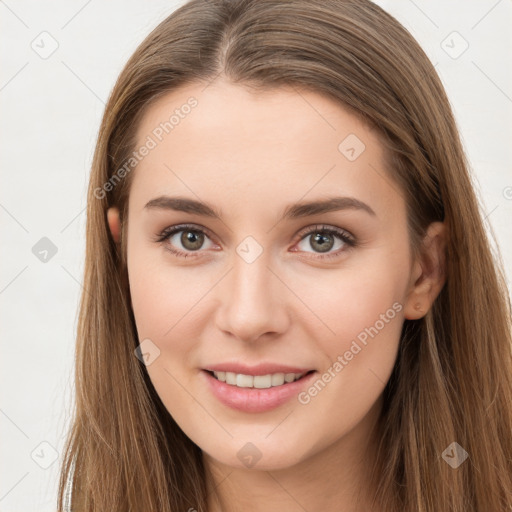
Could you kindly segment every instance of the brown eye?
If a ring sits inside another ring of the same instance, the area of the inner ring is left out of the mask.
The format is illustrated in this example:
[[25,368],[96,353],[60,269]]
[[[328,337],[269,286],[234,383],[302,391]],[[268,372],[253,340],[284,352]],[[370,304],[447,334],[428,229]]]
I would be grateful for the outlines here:
[[[334,227],[328,227],[320,225],[309,229],[299,235],[301,239],[298,245],[300,251],[307,252],[320,253],[317,259],[331,258],[339,256],[348,250],[356,246],[356,241],[354,237],[344,230]],[[329,252],[337,248],[337,251]],[[303,243],[302,247],[299,245]],[[307,250],[312,249],[312,251]]]
[[317,233],[311,237],[310,242],[310,246],[314,249],[318,250],[320,252],[326,252],[331,250],[334,245],[334,236],[330,234]]
[[[201,229],[194,226],[180,225],[167,228],[154,240],[159,243],[164,243],[166,249],[176,256],[185,258],[190,257],[198,257],[204,248],[205,240],[211,240],[206,232]],[[214,244],[210,241],[213,247]]]
[[205,238],[204,234],[198,231],[188,230],[183,230],[180,239],[181,244],[185,249],[193,251],[200,249],[204,242],[204,238]]

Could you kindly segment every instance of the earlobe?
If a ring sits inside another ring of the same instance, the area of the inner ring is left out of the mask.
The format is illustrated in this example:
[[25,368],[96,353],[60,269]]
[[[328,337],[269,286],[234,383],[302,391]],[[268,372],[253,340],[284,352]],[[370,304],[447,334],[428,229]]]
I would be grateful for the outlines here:
[[107,219],[110,231],[115,242],[118,243],[120,242],[120,234],[121,228],[120,224],[119,211],[116,207],[112,207],[107,210]]
[[405,303],[404,312],[405,318],[412,320],[421,318],[426,314],[442,289],[446,280],[445,271],[445,254],[447,233],[445,224],[441,222],[434,222],[429,227],[423,243],[421,260],[415,263],[415,271],[411,277],[411,286]]

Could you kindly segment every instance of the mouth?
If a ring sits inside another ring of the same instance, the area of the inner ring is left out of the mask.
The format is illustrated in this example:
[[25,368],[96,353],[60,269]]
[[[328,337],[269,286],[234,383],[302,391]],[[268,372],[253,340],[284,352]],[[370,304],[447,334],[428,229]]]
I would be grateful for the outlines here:
[[318,372],[314,370],[307,371],[301,374],[279,374],[257,375],[256,376],[208,370],[204,369],[199,372],[204,378],[205,383],[211,394],[225,406],[243,413],[263,413],[279,407],[290,401],[314,381]]
[[277,387],[282,387],[287,385],[304,379],[311,374],[315,372],[315,370],[311,370],[303,373],[277,373],[255,376],[251,375],[239,374],[232,372],[213,371],[209,370],[203,370],[215,379],[226,384],[234,387],[243,388],[266,389]]

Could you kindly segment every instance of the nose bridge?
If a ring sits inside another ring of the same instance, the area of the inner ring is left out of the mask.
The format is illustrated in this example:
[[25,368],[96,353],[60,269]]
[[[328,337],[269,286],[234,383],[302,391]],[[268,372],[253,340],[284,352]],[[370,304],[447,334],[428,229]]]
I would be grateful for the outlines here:
[[233,298],[237,300],[239,305],[253,307],[253,302],[257,305],[263,306],[269,302],[265,298],[267,298],[272,287],[271,281],[273,276],[269,269],[270,263],[267,253],[264,253],[253,261],[248,261],[238,255],[234,259],[234,266],[231,278],[231,291]]
[[220,327],[224,330],[230,332],[240,339],[249,340],[255,339],[266,332],[276,332],[284,327],[283,320],[287,317],[282,307],[283,302],[277,298],[284,291],[279,289],[279,282],[271,270],[270,251],[260,250],[260,254],[255,254],[256,247],[252,241],[248,241],[248,246],[243,243],[237,248],[237,254],[233,254],[233,267],[228,277],[223,291],[221,323]]
[[242,240],[235,249],[236,254],[233,254],[232,262],[234,267],[232,273],[231,279],[232,293],[238,300],[240,305],[251,306],[251,301],[263,306],[269,302],[264,300],[272,286],[272,280],[273,276],[268,267],[272,266],[271,257],[271,252],[265,245],[265,241],[259,235],[257,240],[254,236],[248,235]]

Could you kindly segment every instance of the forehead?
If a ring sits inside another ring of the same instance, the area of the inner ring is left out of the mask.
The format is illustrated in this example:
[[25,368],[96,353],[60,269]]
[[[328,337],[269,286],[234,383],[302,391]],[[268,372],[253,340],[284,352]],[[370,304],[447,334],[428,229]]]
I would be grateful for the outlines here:
[[268,210],[288,203],[330,195],[350,195],[366,202],[371,201],[376,211],[403,206],[398,188],[384,169],[384,153],[377,134],[338,103],[320,94],[289,87],[258,92],[245,86],[219,81],[212,84],[191,84],[170,92],[160,98],[147,109],[138,127],[136,149],[140,154],[143,146],[149,147],[135,168],[130,195],[130,208],[143,209],[143,202],[161,194],[184,195],[203,199],[218,206],[221,211],[230,207],[249,214],[264,206]]

